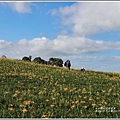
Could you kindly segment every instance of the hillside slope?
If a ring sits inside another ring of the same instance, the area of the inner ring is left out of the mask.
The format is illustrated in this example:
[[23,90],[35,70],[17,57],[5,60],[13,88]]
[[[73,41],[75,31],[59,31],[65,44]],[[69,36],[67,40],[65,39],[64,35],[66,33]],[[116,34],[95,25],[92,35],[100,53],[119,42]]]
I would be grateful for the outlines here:
[[0,59],[0,118],[58,118],[120,118],[120,74],[90,71],[82,72],[78,70],[68,70],[64,68],[54,67],[45,65],[41,65],[33,63],[15,60],[4,59]]

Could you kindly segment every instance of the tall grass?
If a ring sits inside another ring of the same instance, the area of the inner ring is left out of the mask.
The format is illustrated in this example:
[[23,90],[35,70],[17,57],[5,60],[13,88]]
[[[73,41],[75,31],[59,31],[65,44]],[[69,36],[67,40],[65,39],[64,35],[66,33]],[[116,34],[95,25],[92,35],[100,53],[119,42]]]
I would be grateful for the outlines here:
[[120,74],[118,73],[97,72],[93,71],[88,71],[82,72],[78,70],[68,70],[64,68],[54,67],[46,65],[34,64],[36,63],[5,59],[0,59],[0,117],[3,118],[119,118],[120,116]]

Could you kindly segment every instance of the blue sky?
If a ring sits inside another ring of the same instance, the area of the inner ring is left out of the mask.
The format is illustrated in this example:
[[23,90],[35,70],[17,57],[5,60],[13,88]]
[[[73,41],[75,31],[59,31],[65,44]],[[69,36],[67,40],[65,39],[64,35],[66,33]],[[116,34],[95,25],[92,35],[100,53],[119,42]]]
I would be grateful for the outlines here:
[[[38,2],[26,3],[22,3],[21,7],[22,6],[26,7],[26,4],[29,4],[29,6],[28,6],[30,10],[26,12],[19,12],[21,11],[14,8],[15,5],[20,3],[21,2],[14,3],[16,2],[10,2],[10,4],[4,3],[4,6],[2,2],[1,3],[0,8],[1,14],[1,18],[0,23],[2,28],[0,32],[1,32],[1,38],[2,38],[8,41],[14,41],[18,40],[22,38],[31,39],[36,37],[40,37],[43,35],[51,39],[55,38],[59,32],[61,28],[60,25],[58,18],[54,16],[54,17],[49,14],[50,10],[57,8],[58,8],[61,6],[70,5],[74,3],[68,2],[70,3],[60,2],[48,2],[50,3],[44,2]],[[5,36],[4,34],[6,31],[7,35]],[[12,31],[11,29],[12,27]],[[9,37],[10,36],[12,37]]]
[[119,23],[120,17],[120,2],[61,2],[20,2],[0,2],[0,56],[5,55],[9,58],[22,59],[23,56],[27,56],[32,55],[33,59],[39,56],[47,61],[51,57],[57,57],[62,58],[64,62],[68,59],[70,59],[72,64],[72,68],[79,69],[83,67],[88,70],[104,71],[113,72],[120,72],[120,21]]

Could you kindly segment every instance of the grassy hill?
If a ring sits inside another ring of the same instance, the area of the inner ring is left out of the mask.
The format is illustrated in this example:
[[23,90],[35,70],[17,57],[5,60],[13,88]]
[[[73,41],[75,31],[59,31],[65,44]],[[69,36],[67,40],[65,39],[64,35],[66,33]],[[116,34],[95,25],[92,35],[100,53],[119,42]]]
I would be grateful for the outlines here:
[[41,65],[30,62],[26,62],[15,60],[4,59],[0,59],[0,118],[119,118],[120,116],[120,74],[118,73],[97,72],[93,71],[88,71],[82,72],[78,70],[68,70],[64,68],[54,67],[45,65]]

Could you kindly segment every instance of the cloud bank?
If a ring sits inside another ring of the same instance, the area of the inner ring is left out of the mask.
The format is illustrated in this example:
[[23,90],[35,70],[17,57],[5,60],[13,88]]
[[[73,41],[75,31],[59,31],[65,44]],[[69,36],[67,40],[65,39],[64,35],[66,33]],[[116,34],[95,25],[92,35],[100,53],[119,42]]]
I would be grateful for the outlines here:
[[5,55],[9,54],[12,56],[17,56],[33,54],[33,55],[50,56],[65,56],[74,55],[78,55],[82,53],[91,53],[100,52],[106,50],[120,50],[120,42],[108,42],[97,40],[93,40],[83,37],[78,37],[62,36],[58,36],[56,39],[52,40],[48,39],[44,37],[40,38],[34,38],[31,40],[22,39],[16,42],[8,42],[4,40],[0,40],[0,47],[1,55],[5,54]]

